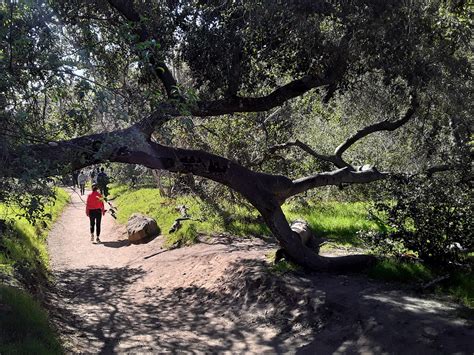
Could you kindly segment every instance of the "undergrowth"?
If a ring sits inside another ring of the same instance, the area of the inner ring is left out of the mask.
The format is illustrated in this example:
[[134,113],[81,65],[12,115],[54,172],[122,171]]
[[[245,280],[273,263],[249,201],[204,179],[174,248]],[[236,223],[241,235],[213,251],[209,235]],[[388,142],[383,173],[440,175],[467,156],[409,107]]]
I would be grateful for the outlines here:
[[69,200],[69,196],[63,189],[57,189],[55,202],[47,207],[47,212],[51,214],[51,219],[38,220],[34,226],[24,218],[18,216],[19,210],[14,206],[8,206],[4,204],[0,204],[0,220],[6,220],[8,224],[4,229],[0,241],[0,273],[11,275],[16,271],[23,269],[33,272],[37,270],[46,271],[49,266],[49,261],[46,246],[46,239],[48,231],[52,224],[57,218]]
[[[0,204],[0,220],[3,220],[0,232],[0,279],[9,280],[11,284],[34,292],[47,278],[47,271],[49,267],[49,260],[47,252],[46,239],[48,231],[69,200],[69,195],[63,190],[57,189],[55,202],[47,207],[47,212],[51,215],[51,219],[37,220],[34,226],[24,218],[17,216],[22,213],[17,207]],[[47,313],[41,307],[27,292],[16,287],[0,285],[0,354],[52,354],[63,353],[60,344],[56,335],[49,325]]]
[[47,312],[26,292],[16,288],[0,285],[0,354],[59,354],[63,353],[61,345],[56,335],[49,325]]
[[429,268],[420,263],[412,262],[405,262],[388,259],[385,259],[380,261],[369,270],[368,275],[373,278],[389,281],[404,282],[404,283],[419,282],[426,282],[433,278],[433,274]]
[[458,272],[451,276],[449,282],[441,285],[437,287],[437,291],[443,293],[447,293],[451,295],[456,299],[461,302],[469,308],[474,309],[474,272]]
[[368,276],[382,281],[400,282],[410,284],[417,284],[419,285],[426,284],[440,276],[449,275],[449,277],[436,285],[435,290],[437,293],[450,295],[457,301],[474,310],[474,272],[470,271],[451,271],[449,274],[442,270],[436,270],[419,262],[406,262],[387,258],[379,261],[368,271]]

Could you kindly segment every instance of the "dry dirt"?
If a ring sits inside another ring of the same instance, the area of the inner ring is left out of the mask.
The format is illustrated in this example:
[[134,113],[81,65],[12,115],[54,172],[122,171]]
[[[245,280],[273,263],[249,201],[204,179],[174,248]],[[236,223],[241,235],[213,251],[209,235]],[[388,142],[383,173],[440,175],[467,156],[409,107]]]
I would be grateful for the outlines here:
[[472,324],[460,316],[460,307],[446,300],[434,299],[432,295],[418,295],[397,285],[380,283],[358,275],[307,274],[301,273],[278,275],[271,271],[265,257],[275,246],[258,239],[242,239],[223,236],[210,238],[197,245],[168,251],[161,248],[161,236],[146,244],[130,245],[123,230],[108,213],[103,221],[102,244],[94,244],[90,241],[84,205],[79,196],[73,192],[72,200],[50,234],[49,245],[56,285],[51,295],[52,314],[69,351],[94,353],[195,352],[335,354],[474,354],[474,332]]

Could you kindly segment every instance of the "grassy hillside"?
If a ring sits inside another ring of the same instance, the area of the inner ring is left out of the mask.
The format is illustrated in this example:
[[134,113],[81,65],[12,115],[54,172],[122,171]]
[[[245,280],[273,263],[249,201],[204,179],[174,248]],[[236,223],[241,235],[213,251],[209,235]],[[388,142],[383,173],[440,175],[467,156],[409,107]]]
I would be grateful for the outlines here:
[[46,312],[33,297],[26,292],[17,288],[1,285],[0,288],[0,354],[60,354],[63,352],[58,337],[49,325],[48,316]]
[[11,228],[7,229],[0,242],[0,273],[11,275],[15,270],[24,269],[36,269],[47,270],[49,265],[49,261],[46,248],[46,239],[49,228],[59,215],[69,200],[69,196],[64,190],[58,189],[55,203],[47,207],[47,212],[51,214],[52,220],[48,219],[37,221],[36,225],[32,225],[24,218],[16,216],[20,212],[17,208],[0,204],[0,219],[10,219],[12,222]]
[[[2,282],[0,286],[0,354],[55,354],[62,353],[60,342],[49,324],[47,313],[40,305],[26,290],[35,290],[46,278],[49,265],[46,242],[47,233],[49,229],[69,201],[69,196],[64,190],[58,189],[55,203],[47,207],[47,212],[51,214],[52,219],[39,221],[33,226],[25,219],[16,215],[21,211],[14,207],[0,204],[0,219],[9,220],[10,224],[2,233],[0,241],[0,278]],[[11,287],[12,284],[20,287]]]

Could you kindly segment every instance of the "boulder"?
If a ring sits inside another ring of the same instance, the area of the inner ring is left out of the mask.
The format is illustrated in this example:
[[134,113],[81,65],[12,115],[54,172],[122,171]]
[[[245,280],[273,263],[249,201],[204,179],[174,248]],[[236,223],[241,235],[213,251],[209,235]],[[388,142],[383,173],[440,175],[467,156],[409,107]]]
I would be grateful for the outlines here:
[[139,242],[151,238],[155,237],[160,234],[160,230],[155,220],[142,214],[136,213],[131,215],[127,223],[128,239],[132,242]]

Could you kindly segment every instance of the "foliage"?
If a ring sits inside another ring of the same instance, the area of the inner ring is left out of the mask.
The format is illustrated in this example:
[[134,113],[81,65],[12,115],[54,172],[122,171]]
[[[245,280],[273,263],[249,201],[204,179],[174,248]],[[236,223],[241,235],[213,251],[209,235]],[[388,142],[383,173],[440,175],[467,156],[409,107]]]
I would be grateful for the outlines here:
[[62,354],[63,350],[56,334],[51,328],[46,311],[27,293],[18,289],[6,286],[0,285],[0,352],[3,354]]
[[20,207],[10,206],[4,204],[0,204],[0,226],[1,230],[0,249],[0,273],[13,274],[24,281],[31,281],[36,282],[33,277],[44,277],[49,265],[49,261],[46,248],[46,240],[47,232],[53,223],[69,200],[68,194],[63,190],[57,188],[55,202],[46,206],[46,211],[50,217],[46,217],[40,220],[34,225],[29,222],[26,218],[22,217],[23,213]]
[[[416,92],[419,97],[420,110],[412,125],[390,138],[385,135],[367,140],[377,148],[368,148],[358,145],[349,153],[349,160],[357,164],[386,162],[386,168],[410,168],[452,157],[448,135],[459,127],[451,120],[465,121],[469,115],[470,69],[472,58],[469,54],[470,23],[468,2],[433,1],[429,3],[369,0],[345,3],[288,1],[284,2],[246,0],[234,2],[208,1],[137,1],[121,2],[133,16],[125,16],[108,1],[72,0],[3,2],[0,6],[0,116],[4,124],[0,130],[0,160],[11,152],[27,171],[14,179],[1,179],[0,202],[7,197],[18,200],[27,192],[31,192],[31,211],[43,208],[35,197],[50,194],[38,178],[52,167],[38,166],[27,150],[18,149],[25,144],[44,143],[127,127],[147,115],[167,99],[160,78],[165,63],[169,64],[177,82],[173,87],[186,101],[168,98],[184,115],[161,129],[153,136],[162,143],[207,150],[227,157],[253,169],[296,177],[331,167],[295,151],[269,156],[268,147],[295,137],[302,139],[319,151],[327,153],[360,127],[381,119],[393,119],[406,109],[408,93]],[[333,68],[341,77],[330,85],[297,99],[270,113],[248,113],[209,119],[189,118],[190,108],[201,100],[264,95],[296,78],[306,75],[320,75]],[[234,204],[240,199],[223,188],[196,179],[196,184],[214,202],[225,198]],[[142,172],[123,171],[118,174],[122,183]],[[60,168],[62,175],[74,168],[67,163]],[[2,175],[9,176],[9,168],[6,164]]]
[[474,272],[457,272],[452,275],[449,280],[438,287],[438,291],[452,295],[456,299],[461,302],[468,307],[474,310]]
[[[378,261],[368,272],[368,276],[380,280],[394,282],[398,282],[419,285],[427,284],[440,276],[439,271],[420,262],[416,261],[401,261],[397,259],[389,258],[385,258]],[[435,285],[435,291],[438,293],[451,296],[469,308],[474,309],[474,275],[472,271],[454,271],[447,275],[442,274],[441,277],[447,276],[447,278]]]
[[389,226],[388,230],[377,237],[375,242],[380,246],[385,246],[386,251],[393,251],[393,246],[401,243],[401,247],[414,252],[427,263],[440,266],[449,266],[466,260],[468,251],[472,251],[474,244],[473,232],[474,228],[472,217],[474,208],[472,192],[468,183],[463,176],[445,174],[439,176],[428,179],[421,177],[414,177],[409,179],[395,180],[388,184],[391,200],[386,199],[377,202],[374,207],[375,211],[374,215]]
[[[284,175],[292,179],[335,168],[326,161],[319,162],[293,149],[280,154],[269,154],[272,145],[296,138],[302,139],[319,152],[328,154],[350,135],[375,122],[391,124],[406,113],[410,122],[389,139],[386,134],[367,137],[365,148],[358,142],[343,157],[355,165],[370,163],[393,171],[412,170],[417,173],[434,164],[449,162],[457,166],[470,138],[472,74],[470,3],[449,1],[412,2],[368,0],[336,3],[330,2],[254,0],[224,1],[177,0],[169,1],[143,0],[99,1],[85,0],[19,1],[0,4],[0,115],[5,124],[0,130],[0,162],[10,161],[0,172],[0,200],[22,204],[31,218],[39,218],[52,184],[43,176],[64,175],[77,168],[109,161],[130,162],[198,175],[221,182],[242,192],[242,197],[228,188],[186,175],[167,178],[182,197],[190,191],[199,196],[208,216],[227,229],[237,222],[240,209],[252,219],[253,233],[262,227],[248,205],[273,204],[272,208],[258,206],[261,212],[278,208],[279,199],[287,195],[281,191],[272,198],[260,197],[266,189],[265,183],[235,185],[237,165],[228,164],[223,178],[213,165],[187,158],[173,165],[178,159],[152,155],[159,148],[148,141],[213,152],[254,170]],[[370,174],[349,174],[358,177],[372,176],[367,181],[386,176],[373,169],[366,169]],[[127,167],[118,174],[122,183],[137,175]],[[326,179],[326,175],[319,175],[298,185],[308,189],[317,186],[306,182]],[[255,113],[269,107],[276,108],[273,112]],[[241,186],[254,188],[251,193],[244,193]],[[289,181],[285,179],[275,189],[284,188]],[[179,152],[173,148],[162,147],[166,151]],[[327,180],[334,185],[342,180]],[[224,208],[217,207],[223,199]]]

